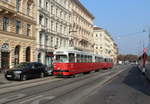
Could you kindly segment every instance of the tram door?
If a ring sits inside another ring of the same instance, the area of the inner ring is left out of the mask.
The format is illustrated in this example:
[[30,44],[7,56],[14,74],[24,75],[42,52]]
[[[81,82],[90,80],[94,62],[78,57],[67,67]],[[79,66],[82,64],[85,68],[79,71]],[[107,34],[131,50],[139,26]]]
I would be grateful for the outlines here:
[[2,70],[10,68],[9,67],[9,63],[10,53],[8,52],[2,52],[1,55],[1,64]]

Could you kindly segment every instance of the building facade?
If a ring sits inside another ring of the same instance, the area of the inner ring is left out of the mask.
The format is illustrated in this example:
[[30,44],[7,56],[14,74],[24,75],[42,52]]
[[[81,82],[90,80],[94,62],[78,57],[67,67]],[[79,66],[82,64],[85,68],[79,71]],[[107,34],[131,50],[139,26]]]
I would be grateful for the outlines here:
[[93,41],[93,22],[94,16],[81,4],[79,0],[71,0],[72,16],[72,27],[70,31],[70,46],[73,47],[74,47],[79,50],[87,51],[92,52],[94,51],[93,44],[94,44]]
[[36,23],[35,18],[36,17],[35,8],[36,0],[0,0],[0,69],[8,69],[21,62],[32,61],[36,60],[35,59],[35,53],[34,55],[35,49],[35,27]]
[[94,52],[95,54],[99,54],[105,56],[112,57],[114,60],[115,63],[117,58],[118,52],[117,45],[107,31],[99,27],[94,27],[94,44],[95,42],[94,47]]
[[70,30],[72,22],[71,19],[71,4],[70,0],[36,0],[38,1],[37,6],[37,47],[36,52],[37,56],[36,60],[43,63],[44,64],[51,65],[52,63],[53,57],[53,53],[55,49],[62,47],[68,47],[69,45]]

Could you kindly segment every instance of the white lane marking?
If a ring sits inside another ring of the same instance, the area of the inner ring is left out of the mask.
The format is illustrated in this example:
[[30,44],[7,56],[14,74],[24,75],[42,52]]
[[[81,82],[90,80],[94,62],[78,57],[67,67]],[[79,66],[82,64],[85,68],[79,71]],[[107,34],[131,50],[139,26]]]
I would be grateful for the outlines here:
[[21,98],[25,96],[25,94],[18,94],[16,95],[15,95],[7,97],[0,99],[0,104],[5,103],[9,101],[10,101]]
[[19,104],[23,104],[30,101],[35,100],[39,98],[42,98],[43,96],[44,95],[40,95],[32,98],[30,98],[21,102],[19,102]]
[[31,104],[40,104],[40,101],[45,100],[51,100],[55,98],[55,96],[48,96],[50,97],[45,97],[32,102]]

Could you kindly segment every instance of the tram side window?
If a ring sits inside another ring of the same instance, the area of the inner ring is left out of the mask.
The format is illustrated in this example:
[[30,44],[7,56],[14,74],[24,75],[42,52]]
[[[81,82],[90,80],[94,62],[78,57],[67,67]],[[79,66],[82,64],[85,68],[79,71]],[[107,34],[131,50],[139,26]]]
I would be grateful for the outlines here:
[[81,61],[81,55],[77,54],[77,63],[80,63]]
[[92,62],[92,56],[88,56],[88,62]]
[[90,62],[92,62],[92,56],[90,56]]
[[73,53],[69,53],[69,62],[74,63],[75,61],[75,54]]
[[105,57],[104,62],[107,62],[107,59]]
[[95,57],[95,62],[98,62],[98,57]]
[[100,57],[100,62],[103,62],[104,61],[102,57]]
[[83,55],[83,62],[86,62],[86,55]]
[[85,56],[81,55],[81,62],[84,62],[84,57]]
[[88,57],[89,56],[85,55],[85,62],[88,62]]
[[69,62],[66,60],[68,60],[66,55],[56,55],[56,60],[54,61],[59,62]]
[[112,59],[110,59],[110,62],[112,62]]

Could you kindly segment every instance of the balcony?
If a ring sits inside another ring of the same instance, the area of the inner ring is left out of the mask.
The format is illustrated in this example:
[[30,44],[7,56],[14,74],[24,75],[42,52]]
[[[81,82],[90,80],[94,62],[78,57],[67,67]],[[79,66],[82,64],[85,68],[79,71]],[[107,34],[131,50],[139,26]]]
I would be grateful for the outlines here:
[[83,35],[82,38],[83,40],[88,41],[89,40],[88,37],[87,37]]
[[3,0],[1,0],[0,3],[0,14],[3,14],[12,15],[16,14],[16,9],[15,5],[12,1],[12,0],[8,2],[7,2]]

